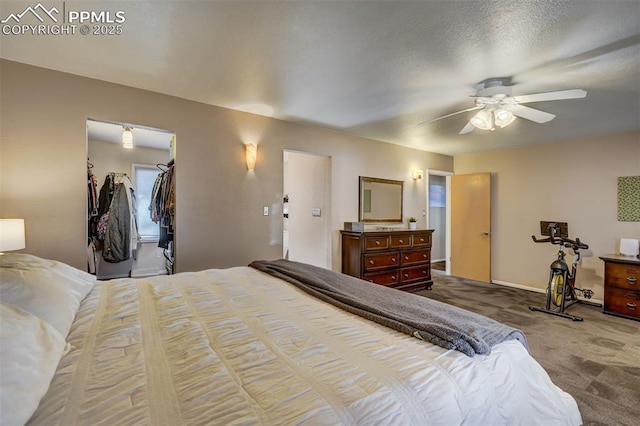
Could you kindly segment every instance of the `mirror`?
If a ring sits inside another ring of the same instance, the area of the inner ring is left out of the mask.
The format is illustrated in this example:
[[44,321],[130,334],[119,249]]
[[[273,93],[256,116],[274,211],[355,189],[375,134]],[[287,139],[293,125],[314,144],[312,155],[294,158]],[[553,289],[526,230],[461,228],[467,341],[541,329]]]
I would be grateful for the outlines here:
[[359,221],[364,222],[402,222],[403,212],[403,181],[365,177],[361,176],[359,183]]

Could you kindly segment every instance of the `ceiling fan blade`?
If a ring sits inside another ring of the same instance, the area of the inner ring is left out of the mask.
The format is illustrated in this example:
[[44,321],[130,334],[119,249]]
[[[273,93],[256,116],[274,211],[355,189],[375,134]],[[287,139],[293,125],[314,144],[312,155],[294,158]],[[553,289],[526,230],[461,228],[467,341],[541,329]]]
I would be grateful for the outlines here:
[[569,89],[571,90],[566,90],[534,94],[515,96],[516,100],[520,103],[538,102],[545,101],[558,100],[571,99],[582,98],[586,97],[586,91],[579,89]]
[[527,119],[533,121],[537,123],[544,123],[550,121],[556,117],[554,114],[549,113],[521,105],[515,105],[508,108],[513,114],[519,117]]
[[477,107],[474,107],[459,111],[443,116],[430,120],[419,123],[418,126],[425,124],[427,124],[446,118],[459,114],[475,110],[477,110],[483,108],[481,107],[475,106]]
[[459,133],[460,134],[466,134],[472,132],[475,128],[475,126],[469,121],[466,125]]

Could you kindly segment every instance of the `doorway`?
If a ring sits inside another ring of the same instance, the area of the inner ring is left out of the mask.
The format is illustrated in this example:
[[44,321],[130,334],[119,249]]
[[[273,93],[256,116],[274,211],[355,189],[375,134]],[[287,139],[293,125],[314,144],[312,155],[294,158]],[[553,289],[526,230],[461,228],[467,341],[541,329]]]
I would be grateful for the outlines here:
[[489,283],[491,279],[491,173],[477,173],[476,174],[456,175],[451,178],[451,227],[452,231],[451,244],[451,273],[456,276]]
[[450,274],[450,266],[451,210],[450,199],[451,201],[450,186],[452,172],[435,170],[427,170],[426,194],[428,215],[427,216],[427,228],[433,229],[431,256],[432,270],[437,271],[443,271],[446,275]]
[[124,123],[110,122],[88,119],[87,124],[87,251],[87,269],[99,279],[108,279],[126,277],[140,277],[173,273],[173,239],[174,231],[171,218],[175,211],[175,203],[158,203],[165,192],[155,191],[157,183],[169,191],[176,187],[173,172],[175,150],[175,134],[171,131]]
[[283,151],[283,192],[284,196],[283,211],[283,258],[305,263],[331,269],[331,235],[330,231],[331,203],[331,157],[317,154],[288,150]]

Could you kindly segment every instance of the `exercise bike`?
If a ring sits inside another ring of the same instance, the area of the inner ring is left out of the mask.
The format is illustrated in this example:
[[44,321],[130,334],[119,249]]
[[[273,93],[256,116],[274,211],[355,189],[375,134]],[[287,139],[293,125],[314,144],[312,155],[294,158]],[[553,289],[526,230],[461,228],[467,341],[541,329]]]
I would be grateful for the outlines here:
[[[577,272],[577,266],[580,260],[580,249],[588,249],[588,245],[581,242],[579,238],[572,240],[568,238],[568,227],[566,222],[541,222],[541,233],[549,237],[541,239],[532,236],[533,241],[537,243],[550,243],[559,247],[557,258],[550,266],[550,275],[546,293],[546,303],[544,308],[533,306],[528,307],[533,311],[538,311],[582,322],[583,318],[565,313],[566,309],[574,304],[579,303],[602,308],[601,304],[577,298],[576,292],[580,292],[585,299],[590,299],[593,295],[593,290],[576,288],[575,283]],[[574,253],[573,261],[570,269],[565,260],[565,248],[571,248]]]

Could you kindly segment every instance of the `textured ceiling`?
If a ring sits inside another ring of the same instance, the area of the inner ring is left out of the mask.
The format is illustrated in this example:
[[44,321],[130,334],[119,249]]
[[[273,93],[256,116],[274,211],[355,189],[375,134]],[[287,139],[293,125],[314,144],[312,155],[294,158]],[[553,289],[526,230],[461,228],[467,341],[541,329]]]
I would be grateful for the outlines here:
[[[122,2],[42,1],[44,7],[65,10],[123,11],[126,17],[121,35],[0,35],[0,54],[3,58],[163,93],[223,107],[256,111],[286,120],[313,124],[352,134],[439,153],[454,154],[640,129],[640,0],[477,1],[138,1]],[[553,121],[540,125],[521,118],[505,129],[458,134],[474,112],[419,126],[421,122],[473,106],[472,96],[482,81],[492,77],[510,77],[514,95],[578,88],[588,91],[585,99],[544,102],[528,105],[558,115]],[[38,3],[34,2],[1,2],[0,15],[4,19]],[[35,19],[25,14],[21,23]]]

